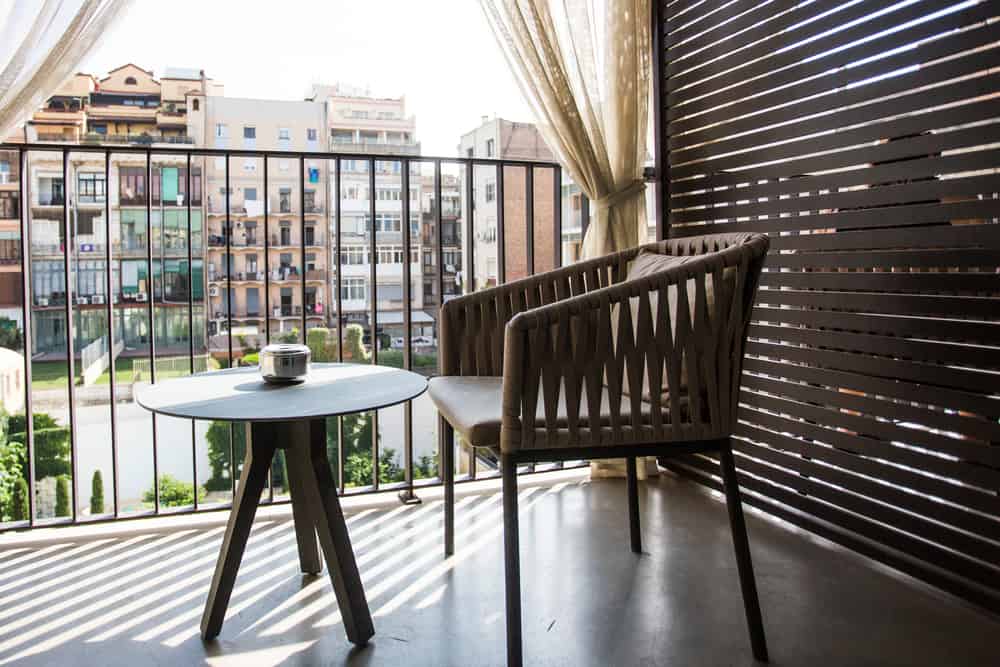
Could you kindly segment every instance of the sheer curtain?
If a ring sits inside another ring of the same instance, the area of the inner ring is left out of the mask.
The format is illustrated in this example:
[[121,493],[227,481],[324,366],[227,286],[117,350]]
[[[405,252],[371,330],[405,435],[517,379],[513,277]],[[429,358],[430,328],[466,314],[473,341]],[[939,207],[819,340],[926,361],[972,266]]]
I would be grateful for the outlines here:
[[72,75],[82,60],[123,13],[132,0],[0,0],[0,141],[4,140],[64,82]]
[[485,14],[546,140],[568,172],[592,202],[594,215],[583,243],[583,257],[598,256],[635,245],[646,239],[643,169],[647,153],[646,145],[650,91],[650,0],[481,0]]
[[[651,69],[650,0],[480,0],[497,40],[548,144],[592,203],[593,216],[583,243],[583,258],[596,257],[647,241],[643,171],[646,158]],[[624,461],[592,462],[591,476],[624,476]],[[657,472],[655,462],[651,458],[638,468],[640,477]]]

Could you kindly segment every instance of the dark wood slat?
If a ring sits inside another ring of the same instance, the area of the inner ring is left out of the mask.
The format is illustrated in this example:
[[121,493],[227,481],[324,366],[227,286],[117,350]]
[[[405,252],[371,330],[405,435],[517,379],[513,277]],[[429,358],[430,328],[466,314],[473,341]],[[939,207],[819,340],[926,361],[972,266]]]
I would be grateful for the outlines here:
[[[744,373],[761,373],[777,377],[874,395],[891,397],[900,401],[907,401],[910,410],[919,410],[920,417],[914,421],[938,426],[943,429],[963,433],[987,442],[999,441],[1000,426],[997,422],[973,416],[968,410],[979,401],[987,404],[993,400],[966,392],[937,388],[930,397],[924,385],[880,378],[843,371],[749,357],[744,360]],[[883,411],[887,417],[903,418],[905,406],[900,403],[893,403]],[[932,405],[938,408],[953,410],[955,414],[947,414],[913,406],[913,404]]]
[[[734,136],[730,128],[720,129],[716,136],[696,137],[689,135],[671,138],[671,179],[682,178],[704,173],[722,171],[774,160],[806,155],[819,151],[854,145],[861,142],[908,135],[993,117],[995,113],[992,102],[974,99],[992,94],[1000,85],[1000,73],[942,84],[934,88],[933,96],[925,92],[911,100],[902,97],[874,102],[860,106],[768,128],[762,123],[753,127],[754,131]],[[930,99],[935,106],[967,102],[966,109],[961,106],[918,113],[931,105]],[[903,118],[896,117],[907,110],[916,115]],[[840,131],[863,123],[867,126]],[[785,146],[772,146],[778,142],[785,142]],[[811,136],[823,132],[829,133],[823,136]]]
[[[937,495],[942,484],[936,480],[850,452],[767,430],[751,424],[740,424],[736,448],[751,454],[761,447],[752,443],[764,443],[773,448],[838,468],[836,483],[846,488],[853,488],[856,483],[867,489],[866,496],[880,497],[901,507],[912,507],[924,515],[992,540],[1000,541],[1000,520],[942,500],[942,496]],[[806,475],[812,472],[803,470]],[[820,471],[816,476],[823,477]]]
[[[956,550],[967,556],[991,563],[1000,563],[1000,545],[990,542],[986,536],[974,536],[927,519],[934,517],[926,512],[934,512],[934,505],[941,505],[899,490],[866,480],[779,450],[744,443],[735,450],[742,455],[737,464],[745,468],[751,467],[746,457],[757,459],[753,465],[781,466],[784,474],[798,473],[801,477],[797,489],[806,494],[893,526],[898,529]],[[903,511],[898,507],[904,507],[915,512]]]
[[759,307],[754,309],[752,316],[754,320],[775,323],[867,333],[887,334],[928,339],[937,339],[993,345],[1000,341],[1000,322],[986,322],[955,319],[891,316],[811,309]]
[[[909,381],[927,385],[927,396],[932,396],[938,387],[989,393],[996,385],[965,371],[958,371],[932,364],[925,364],[816,348],[805,348],[750,340],[747,345],[747,352],[754,355],[818,365],[834,369],[871,375],[888,379]],[[969,411],[988,417],[994,416],[1000,409],[997,401],[993,401],[986,411],[981,411],[982,405],[968,406]]]
[[680,223],[718,219],[731,219],[748,216],[776,216],[782,213],[797,213],[803,211],[817,211],[868,208],[926,202],[943,197],[972,198],[978,195],[988,195],[1000,191],[1000,181],[995,174],[937,180],[931,179],[895,185],[889,185],[851,191],[750,203],[696,209],[672,210],[671,217]]
[[840,66],[832,70],[829,65],[819,71],[822,75],[806,80],[809,66],[818,69],[823,61],[815,61],[806,66],[807,70],[800,76],[797,68],[786,71],[775,77],[767,77],[753,81],[755,95],[746,100],[747,92],[742,88],[728,91],[724,94],[696,100],[688,104],[674,106],[670,111],[669,122],[676,123],[675,131],[682,132],[768,108],[804,101],[816,95],[841,94],[845,86],[912,66],[933,61],[990,44],[997,39],[992,28],[983,23],[979,28],[952,34],[913,47],[905,35],[892,35],[886,48],[897,48],[910,44],[911,48],[853,67]]
[[879,293],[856,293],[840,291],[825,292],[771,289],[758,292],[758,302],[777,306],[784,305],[808,308],[819,308],[850,311],[861,311],[886,314],[973,318],[985,320],[997,318],[996,300],[992,298],[926,295],[922,294],[894,294],[889,298]]
[[950,292],[961,292],[965,293],[988,292],[1000,295],[1000,274],[983,272],[947,273],[930,273],[876,272],[854,273],[819,272],[764,272],[761,281],[761,286],[779,286],[800,289],[815,289],[889,291]]
[[790,19],[778,15],[783,12],[796,9],[798,4],[795,0],[781,0],[763,5],[755,0],[738,0],[724,6],[719,10],[707,15],[701,20],[670,32],[667,38],[666,47],[671,57],[672,62],[689,57],[695,52],[724,40],[731,46],[774,31],[778,26],[788,26],[790,20],[802,20],[803,11],[793,12],[794,16]]
[[797,215],[767,220],[732,222],[688,223],[676,223],[671,215],[671,236],[676,237],[712,233],[738,232],[754,231],[764,233],[813,230],[826,230],[835,229],[838,233],[874,227],[896,227],[990,218],[1000,214],[1000,199],[972,200],[942,204],[916,204],[823,214]]
[[[876,535],[855,533],[856,524],[850,516],[846,517],[852,524],[845,527],[845,521],[838,521],[836,516],[816,517],[801,507],[781,502],[794,500],[794,494],[782,493],[782,500],[776,500],[768,496],[771,485],[754,479],[741,480],[745,502],[773,515],[860,553],[988,609],[1000,612],[1000,589],[987,587],[957,576],[945,569],[946,564],[938,563],[932,564],[881,543]],[[705,463],[701,469],[692,465],[692,457],[686,457],[682,460],[667,460],[663,463],[676,473],[690,477],[709,487],[721,492],[721,484],[712,473],[710,463]],[[877,524],[865,529],[882,530]]]
[[746,426],[756,426],[804,440],[821,442],[828,446],[864,461],[868,461],[884,470],[877,477],[895,483],[919,489],[948,501],[988,515],[994,515],[1000,507],[1000,501],[993,492],[961,483],[936,471],[932,473],[927,470],[928,459],[906,451],[896,452],[898,448],[879,440],[834,430],[818,425],[749,409],[741,409],[740,418],[744,423],[737,428],[738,434]]
[[[858,433],[872,433],[868,424],[872,417],[886,418],[908,423],[920,421],[926,412],[918,409],[907,409],[906,404],[888,405],[886,401],[858,395],[849,391],[839,391],[839,388],[829,389],[769,378],[746,374],[743,378],[743,388],[757,393],[747,393],[747,405],[757,405],[752,397],[762,393],[838,411],[850,411],[858,426]],[[984,442],[954,438],[924,430],[901,427],[891,432],[904,435],[908,444],[918,445],[932,451],[960,458],[964,461],[988,466],[1000,473],[1000,450]]]
[[[785,173],[780,179],[764,183],[758,182],[741,187],[728,187],[721,189],[715,183],[717,176],[700,179],[704,191],[696,194],[676,194],[671,203],[674,210],[699,206],[717,206],[725,203],[750,202],[760,198],[792,197],[788,202],[809,202],[812,197],[824,191],[836,193],[838,188],[865,186],[938,178],[945,175],[991,169],[1000,161],[1000,150],[983,150],[942,157],[924,157],[919,153],[903,153],[901,157],[918,159],[905,159],[872,167],[870,162],[857,163],[852,161],[841,166],[855,168],[834,174],[805,175]],[[1000,123],[993,126],[970,129],[966,134],[979,146],[1000,141]],[[946,140],[951,138],[937,136],[942,148],[947,146]],[[900,142],[891,142],[882,146],[890,147]],[[885,160],[884,156],[877,156],[875,161]],[[754,169],[754,176],[760,173]]]
[[[792,42],[807,38],[842,24],[862,17],[871,12],[870,8],[857,6],[844,8],[832,15],[825,17],[820,16],[830,10],[830,4],[814,3],[796,9],[755,29],[748,30],[736,38],[717,43],[703,50],[690,59],[679,57],[686,53],[682,48],[671,48],[667,50],[667,62],[666,73],[668,85],[672,91],[677,87],[700,79],[717,68],[723,70],[734,66],[735,62],[748,62],[777,50],[776,43],[783,37]],[[801,26],[794,30],[788,30],[797,24]]]
[[865,251],[861,252],[804,252],[777,254],[773,253],[768,256],[764,267],[774,270],[781,268],[801,270],[814,269],[818,267],[846,269],[864,269],[894,267],[919,268],[992,267],[1000,265],[1000,249],[962,248],[964,249],[941,249],[898,250],[878,252]]
[[792,250],[811,251],[834,250],[867,250],[901,248],[912,249],[919,248],[1000,247],[1000,224],[976,224],[960,225],[942,224],[933,227],[929,226],[855,231],[839,231],[835,234],[799,234],[791,236],[776,236],[771,238],[771,251]]
[[[684,143],[714,141],[728,138],[740,133],[754,131],[773,124],[784,123],[786,132],[790,135],[801,134],[800,124],[817,114],[829,124],[843,125],[838,117],[845,107],[858,104],[868,105],[873,100],[901,94],[903,96],[888,100],[898,113],[937,105],[936,93],[920,89],[956,78],[987,71],[1000,66],[1000,48],[992,48],[958,58],[925,65],[917,69],[878,81],[846,89],[840,89],[818,97],[798,100],[786,106],[771,108],[739,118],[725,114],[720,119],[713,119],[710,114],[688,120],[678,120],[668,126],[672,134],[687,133],[676,138]],[[673,136],[669,149],[676,150]]]
[[[750,83],[765,74],[770,84],[794,80],[779,78],[787,71],[793,76],[803,77],[844,66],[883,51],[900,42],[910,43],[983,20],[996,14],[998,3],[993,0],[891,33],[878,34],[929,14],[929,3],[923,2],[911,5],[794,47],[778,51],[761,44],[751,48],[761,53],[756,60],[740,55],[736,64],[724,58],[705,69],[724,71],[713,78],[691,84],[683,74],[671,80],[672,87],[667,99],[667,105],[701,96],[718,97],[724,92],[737,91],[744,87],[752,89],[757,85]],[[867,37],[871,39],[804,63],[804,60]],[[829,21],[840,21],[835,15]]]
[[[876,518],[870,518],[834,504],[784,488],[778,484],[791,486],[802,479],[797,476],[787,474],[774,467],[762,465],[740,456],[737,466],[740,485],[773,498],[791,507],[795,507],[846,529],[927,562],[932,563],[952,573],[983,585],[996,585],[997,571],[984,564],[962,556],[940,545],[918,538]],[[683,463],[690,465],[710,474],[713,462],[696,455],[683,459]]]

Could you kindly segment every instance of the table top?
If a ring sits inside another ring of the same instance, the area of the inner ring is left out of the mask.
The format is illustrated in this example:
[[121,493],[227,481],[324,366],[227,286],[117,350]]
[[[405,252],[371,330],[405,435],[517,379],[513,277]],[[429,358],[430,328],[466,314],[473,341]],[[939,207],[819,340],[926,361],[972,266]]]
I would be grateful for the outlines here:
[[426,390],[427,382],[422,375],[396,368],[367,364],[315,363],[305,381],[291,384],[273,384],[263,381],[256,367],[238,368],[202,373],[136,387],[135,401],[153,413],[185,418],[244,422],[285,421],[343,415],[392,406],[418,396]]

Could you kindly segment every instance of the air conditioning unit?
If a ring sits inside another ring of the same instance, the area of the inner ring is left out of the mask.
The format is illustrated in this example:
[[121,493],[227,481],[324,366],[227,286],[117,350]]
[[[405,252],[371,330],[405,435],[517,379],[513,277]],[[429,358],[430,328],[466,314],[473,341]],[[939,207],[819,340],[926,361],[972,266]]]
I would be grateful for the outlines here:
[[91,303],[97,305],[102,305],[105,303],[105,299],[103,295],[95,295],[91,297]]
[[219,296],[219,289],[217,285],[210,285],[209,288],[209,296],[211,297],[215,297]]
[[37,298],[37,303],[39,307],[48,307],[49,305],[49,299],[45,298]]
[[148,300],[147,294],[143,292],[140,292],[136,294],[136,301],[139,302],[147,302]]
[[87,297],[77,297],[75,301],[76,305],[89,305],[90,301]]

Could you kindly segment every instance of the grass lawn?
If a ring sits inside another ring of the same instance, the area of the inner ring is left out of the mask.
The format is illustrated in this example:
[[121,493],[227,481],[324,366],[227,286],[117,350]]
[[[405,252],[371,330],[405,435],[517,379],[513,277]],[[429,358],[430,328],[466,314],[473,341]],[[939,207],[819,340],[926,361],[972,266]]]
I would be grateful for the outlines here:
[[[32,386],[39,389],[58,389],[67,387],[68,370],[66,361],[33,361],[32,366]],[[135,377],[134,358],[119,357],[116,361],[116,382],[129,384],[136,380],[148,380],[148,377]],[[157,363],[157,379],[163,379],[188,375],[186,364],[180,364],[178,368],[166,368],[168,359],[159,359]],[[106,369],[96,380],[96,384],[110,384],[110,369]],[[82,385],[81,369],[77,361],[76,368],[76,386]]]

